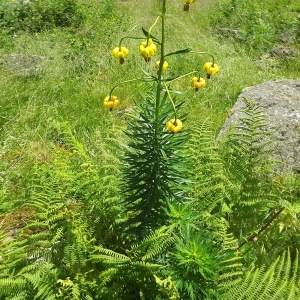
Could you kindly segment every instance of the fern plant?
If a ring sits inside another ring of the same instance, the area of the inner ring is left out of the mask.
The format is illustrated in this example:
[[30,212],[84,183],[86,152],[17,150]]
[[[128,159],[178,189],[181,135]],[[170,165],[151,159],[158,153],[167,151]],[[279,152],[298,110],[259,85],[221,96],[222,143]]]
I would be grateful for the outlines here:
[[[16,238],[12,239],[1,251],[4,262],[1,266],[3,271],[1,274],[0,285],[6,282],[7,278],[11,278],[13,285],[2,288],[0,293],[8,297],[14,297],[21,292],[23,299],[33,299],[36,297],[41,297],[41,299],[55,299],[57,291],[57,280],[69,276],[73,278],[79,273],[83,272],[86,266],[86,258],[91,246],[85,223],[79,216],[80,205],[72,203],[67,203],[66,193],[60,190],[61,186],[56,182],[54,178],[44,177],[36,186],[32,186],[32,193],[30,201],[30,208],[35,211],[34,218],[31,222],[20,231]],[[23,281],[23,285],[18,288],[13,282]]]
[[221,217],[226,215],[230,210],[232,195],[237,189],[233,181],[229,179],[226,173],[226,167],[218,146],[215,139],[214,131],[210,127],[210,123],[208,119],[203,122],[198,122],[192,125],[193,130],[189,140],[189,148],[191,152],[191,167],[190,172],[193,177],[193,188],[191,189],[192,195],[195,200],[194,205],[199,211],[208,214],[218,215]]
[[225,135],[224,139],[220,142],[221,154],[223,158],[227,176],[231,182],[234,182],[236,189],[231,195],[231,210],[228,215],[230,224],[229,225],[236,237],[246,239],[251,242],[258,242],[259,246],[264,248],[264,251],[273,251],[272,248],[266,249],[268,242],[259,236],[263,232],[267,232],[270,226],[276,226],[276,221],[285,208],[291,206],[290,198],[288,194],[284,192],[285,188],[273,183],[276,176],[274,169],[274,161],[271,160],[273,150],[272,145],[271,134],[266,128],[266,117],[264,112],[258,103],[245,98],[245,107],[243,111],[244,115],[240,118],[240,122],[230,131]]
[[284,299],[288,300],[299,299],[300,295],[299,261],[298,251],[296,252],[296,256],[292,259],[289,249],[280,256],[269,266],[265,266],[260,268],[256,268],[253,266],[247,271],[241,281],[229,288],[224,299],[241,300],[243,299],[248,300],[261,300],[270,299],[279,300]]
[[[297,221],[295,217],[299,201],[297,193],[291,192],[292,187],[291,180],[284,183],[283,177],[278,176],[274,170],[274,161],[269,157],[272,157],[272,144],[271,133],[266,130],[266,116],[259,104],[248,99],[244,99],[245,103],[241,118],[236,125],[232,127],[216,141],[207,124],[202,125],[191,134],[191,142],[194,146],[193,157],[193,167],[192,171],[196,176],[193,195],[196,199],[194,206],[206,216],[207,222],[212,218],[219,218],[227,223],[228,229],[240,242],[239,247],[243,247],[243,251],[247,253],[245,259],[250,261],[254,259],[262,263],[267,253],[275,259],[286,247],[296,248],[298,241],[297,236],[298,228]],[[294,227],[293,232],[289,231],[290,226]],[[285,235],[282,229],[286,228]]]
[[[117,217],[121,210],[116,203],[114,192],[116,179],[109,175],[110,167],[106,168],[105,177],[96,168],[82,145],[75,137],[67,124],[61,123],[54,126],[59,139],[55,139],[51,165],[38,162],[32,169],[27,205],[31,211],[31,218],[27,220],[27,225],[22,228],[16,228],[16,233],[14,237],[4,238],[1,247],[0,274],[0,297],[11,299],[91,299],[95,298],[94,287],[95,270],[88,259],[96,243],[110,244],[115,241],[115,233]],[[108,163],[107,157],[102,160]],[[101,186],[102,182],[106,183],[106,186]],[[115,184],[110,184],[111,180]]]
[[164,266],[158,262],[156,257],[158,257],[172,244],[173,240],[172,234],[173,226],[163,226],[146,237],[140,242],[132,246],[128,249],[122,249],[122,253],[117,252],[101,247],[96,247],[94,252],[91,256],[92,261],[100,264],[99,269],[103,269],[99,274],[100,285],[98,285],[97,292],[101,299],[118,299],[122,300],[131,299],[156,299],[157,289],[154,275],[160,275]]

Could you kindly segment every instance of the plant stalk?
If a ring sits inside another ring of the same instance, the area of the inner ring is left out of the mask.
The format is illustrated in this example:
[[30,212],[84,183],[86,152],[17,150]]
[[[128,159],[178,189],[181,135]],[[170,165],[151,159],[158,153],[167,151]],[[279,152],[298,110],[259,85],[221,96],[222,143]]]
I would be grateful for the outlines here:
[[249,237],[243,242],[238,246],[238,250],[239,249],[243,246],[249,242],[254,240],[254,238],[258,237],[259,233],[260,234],[267,229],[276,218],[281,214],[284,209],[285,208],[282,208],[275,213],[273,215],[268,222],[267,222],[262,226],[258,232],[254,234]]
[[[165,41],[165,24],[166,4],[166,0],[163,0],[162,4],[161,25],[161,46],[160,61],[159,68],[157,74],[157,82],[155,102],[155,132],[154,149],[156,158],[155,161],[155,170],[154,168],[155,176],[155,186],[158,187],[159,185],[160,170],[159,151],[159,142],[160,110],[160,103],[162,87],[162,75],[164,59],[164,55],[165,49],[164,51]],[[154,196],[157,202],[159,200],[158,189],[155,189],[155,196]]]

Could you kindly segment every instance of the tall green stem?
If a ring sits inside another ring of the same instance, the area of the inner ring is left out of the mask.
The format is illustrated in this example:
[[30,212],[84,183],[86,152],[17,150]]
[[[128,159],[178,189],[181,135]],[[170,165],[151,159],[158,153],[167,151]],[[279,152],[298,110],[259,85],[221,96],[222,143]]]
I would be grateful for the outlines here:
[[[156,95],[156,112],[155,117],[156,115],[156,121],[158,121],[160,102],[160,97],[162,88],[161,84],[163,67],[164,60],[164,56],[165,36],[165,24],[166,4],[166,0],[163,0],[162,12],[161,19],[161,43],[160,62],[158,72],[157,82],[158,82],[157,86]],[[158,122],[156,122],[155,131],[158,132],[158,126],[159,126]]]
[[[162,6],[161,23],[161,37],[160,62],[158,72],[156,93],[155,104],[155,137],[154,144],[156,156],[155,162],[155,181],[157,182],[153,183],[158,187],[159,186],[160,174],[159,147],[159,136],[160,116],[160,102],[162,87],[162,75],[164,59],[165,33],[165,24],[166,4],[166,0],[163,0]],[[159,201],[158,188],[155,189],[156,196],[155,194],[156,201]]]
[[[158,81],[160,84],[162,77],[163,66],[165,53],[164,47],[165,45],[165,24],[166,6],[166,0],[163,0],[162,14],[161,17],[161,45],[160,62],[158,72]],[[161,87],[160,86],[159,92],[160,94],[161,88]]]

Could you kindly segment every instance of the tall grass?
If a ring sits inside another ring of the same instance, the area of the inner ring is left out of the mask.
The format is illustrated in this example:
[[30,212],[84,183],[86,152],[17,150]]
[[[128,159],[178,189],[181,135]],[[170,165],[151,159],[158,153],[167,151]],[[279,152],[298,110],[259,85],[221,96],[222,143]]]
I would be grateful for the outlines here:
[[[81,3],[86,20],[85,24],[75,30],[71,28],[56,28],[36,33],[18,31],[15,35],[3,37],[6,42],[0,52],[2,59],[12,54],[39,55],[47,58],[44,69],[40,76],[32,77],[18,76],[2,66],[0,86],[1,108],[0,130],[1,140],[1,166],[4,182],[9,182],[11,177],[15,178],[14,172],[24,179],[31,168],[20,167],[26,165],[32,152],[44,151],[51,156],[51,125],[53,121],[64,121],[69,123],[76,135],[91,153],[97,153],[102,138],[109,136],[111,127],[118,126],[126,127],[122,110],[133,105],[138,99],[138,91],[142,86],[135,83],[122,86],[117,90],[123,101],[116,112],[108,113],[102,106],[102,100],[114,84],[124,78],[133,78],[139,75],[143,58],[131,55],[120,69],[117,61],[112,58],[111,49],[117,46],[117,42],[123,35],[136,35],[140,30],[140,24],[147,27],[153,19],[158,2],[154,1],[147,1],[149,14],[143,15],[140,11],[140,5],[135,1],[91,1]],[[167,29],[167,51],[189,47],[214,54],[221,68],[220,74],[212,79],[213,85],[196,93],[191,89],[189,79],[183,79],[174,85],[185,92],[178,96],[178,100],[184,100],[186,104],[183,109],[189,112],[188,125],[208,118],[217,134],[239,93],[244,87],[253,85],[269,79],[275,79],[284,77],[295,78],[299,77],[299,71],[293,61],[283,62],[270,57],[263,66],[257,63],[258,58],[246,45],[225,39],[216,34],[211,22],[233,22],[238,15],[235,11],[229,17],[225,15],[229,1],[222,1],[218,3],[220,9],[216,11],[215,4],[209,1],[195,3],[193,12],[188,14],[182,11],[181,1],[172,3],[167,19],[170,25]],[[200,63],[193,54],[183,54],[182,57],[170,57],[168,74],[180,74],[190,71],[190,66]],[[128,40],[126,46],[131,49],[138,49],[138,43],[133,40]],[[268,13],[271,17],[274,5],[268,2]],[[28,151],[32,143],[38,144],[38,150]],[[240,19],[241,27],[249,23]],[[267,22],[273,22],[270,17]]]

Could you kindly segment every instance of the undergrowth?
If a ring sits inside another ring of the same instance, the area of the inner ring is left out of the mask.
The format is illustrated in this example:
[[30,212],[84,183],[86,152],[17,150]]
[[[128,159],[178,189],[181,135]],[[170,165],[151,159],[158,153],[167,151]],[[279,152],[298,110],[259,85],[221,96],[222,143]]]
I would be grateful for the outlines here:
[[[219,1],[215,3],[195,1],[150,1],[144,4],[150,12],[144,14],[136,2],[107,0],[100,1],[54,1],[46,8],[44,1],[30,1],[26,4],[0,1],[1,7],[9,7],[2,14],[1,58],[0,175],[0,299],[112,299],[116,300],[135,299],[259,299],[299,299],[299,177],[277,173],[270,158],[273,150],[272,133],[265,130],[266,118],[259,104],[245,98],[244,116],[220,138],[218,132],[242,87],[280,77],[298,78],[297,63],[267,57],[263,68],[256,64],[257,57],[276,44],[279,33],[289,28],[297,32],[295,1],[281,1],[280,5],[288,8],[277,15],[273,1],[244,3],[233,1]],[[12,71],[5,60],[14,53],[47,57],[42,72],[32,76],[23,76]],[[238,23],[242,40],[222,39],[214,30],[219,25],[231,27]],[[145,51],[150,37],[156,46],[156,53]],[[204,71],[202,65],[211,59],[213,63]],[[129,48],[129,52],[119,52],[120,46]],[[45,12],[50,21],[41,21]],[[15,8],[23,15],[12,13]],[[163,61],[169,62],[165,70]]]

